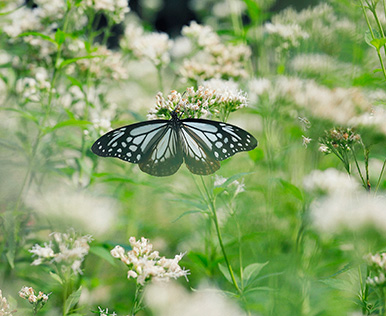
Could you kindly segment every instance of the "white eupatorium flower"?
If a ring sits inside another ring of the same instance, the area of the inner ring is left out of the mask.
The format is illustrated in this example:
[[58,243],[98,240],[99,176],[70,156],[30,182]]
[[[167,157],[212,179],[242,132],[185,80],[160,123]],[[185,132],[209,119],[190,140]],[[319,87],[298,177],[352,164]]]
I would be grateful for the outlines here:
[[384,107],[380,106],[374,106],[371,110],[360,115],[352,118],[349,122],[348,124],[351,126],[370,126],[374,127],[379,131],[380,131],[385,134],[386,134],[386,110]]
[[3,316],[12,316],[14,311],[12,311],[8,302],[6,298],[2,296],[2,292],[0,289],[0,315]]
[[22,78],[17,80],[16,85],[16,92],[18,93],[26,100],[37,102],[41,99],[43,94],[47,92],[51,89],[51,83],[48,77],[48,74],[46,69],[40,67],[35,70],[35,77],[28,77]]
[[24,299],[28,300],[30,303],[34,305],[34,310],[38,310],[42,308],[48,300],[50,294],[46,294],[41,291],[37,292],[31,287],[23,286],[19,292],[19,296]]
[[[169,118],[170,114],[170,111],[176,110],[182,112],[184,117],[220,116],[220,113],[230,113],[246,106],[248,101],[245,92],[235,89],[226,89],[227,86],[223,80],[216,80],[221,82],[223,87],[216,89],[209,87],[211,82],[204,82],[204,85],[200,86],[196,89],[193,87],[188,87],[183,95],[174,90],[165,98],[160,91],[156,96],[156,106],[148,112],[148,119],[163,118]],[[218,82],[215,86],[219,86]]]
[[32,265],[39,265],[45,263],[59,265],[62,270],[66,270],[71,269],[75,275],[82,274],[81,268],[81,264],[88,253],[90,248],[89,243],[91,243],[92,239],[91,235],[79,236],[77,235],[74,230],[70,230],[66,233],[61,233],[55,232],[50,235],[52,240],[47,244],[46,242],[43,247],[37,244],[32,247],[29,251],[33,254],[33,257],[37,257],[32,263]]
[[98,306],[99,312],[99,316],[114,316],[118,315],[114,312],[111,314],[109,313],[108,308],[104,309],[102,309],[102,308]]
[[366,282],[368,284],[372,286],[384,286],[386,283],[386,253],[378,253],[374,254],[370,254],[365,257],[365,261],[366,260],[369,267],[370,272],[371,270],[370,276],[367,277]]
[[275,48],[279,51],[288,49],[293,47],[297,47],[300,45],[300,41],[308,38],[309,34],[305,31],[297,24],[293,22],[289,24],[274,23],[268,22],[263,27],[265,33],[269,34],[268,35],[277,37],[276,41],[273,39],[274,42],[278,42],[279,46],[278,44]]
[[193,47],[196,47],[197,53],[191,57],[183,60],[182,67],[180,71],[182,76],[187,79],[198,81],[206,80],[214,78],[221,78],[225,79],[232,78],[248,77],[248,73],[245,68],[245,64],[251,55],[251,51],[249,47],[243,44],[234,45],[222,43],[221,39],[213,30],[210,26],[204,26],[192,21],[190,25],[183,27],[182,34],[191,40]]
[[168,281],[171,279],[176,279],[182,276],[186,278],[190,271],[179,266],[179,262],[182,258],[184,254],[177,255],[172,259],[168,259],[164,257],[160,257],[158,251],[153,251],[153,245],[149,243],[149,240],[143,237],[138,241],[132,236],[129,240],[132,250],[127,252],[119,245],[111,250],[111,254],[114,258],[118,258],[127,265],[128,265],[129,269],[127,277],[136,279],[137,283],[143,286],[146,282],[151,280],[156,281]]
[[172,47],[173,43],[169,38],[169,36],[165,33],[159,33],[155,32],[147,33],[141,27],[134,24],[130,24],[126,26],[124,38],[121,41],[121,48],[132,52],[137,58],[150,60],[155,66],[162,66],[168,64],[170,61],[170,51]]

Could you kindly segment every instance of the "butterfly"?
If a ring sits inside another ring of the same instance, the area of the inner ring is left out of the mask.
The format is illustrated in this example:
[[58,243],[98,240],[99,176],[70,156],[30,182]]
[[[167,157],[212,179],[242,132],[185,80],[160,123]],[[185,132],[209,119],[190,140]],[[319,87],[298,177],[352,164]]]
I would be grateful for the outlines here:
[[239,127],[229,124],[212,120],[191,118],[181,119],[176,111],[172,111],[170,120],[158,119],[136,123],[115,129],[100,137],[91,147],[92,152],[103,157],[112,157],[137,164],[142,171],[151,175],[159,177],[173,175],[185,160],[187,168],[194,174],[201,175],[208,175],[217,171],[220,167],[220,162],[241,151],[248,151],[254,149],[258,143],[252,135]]

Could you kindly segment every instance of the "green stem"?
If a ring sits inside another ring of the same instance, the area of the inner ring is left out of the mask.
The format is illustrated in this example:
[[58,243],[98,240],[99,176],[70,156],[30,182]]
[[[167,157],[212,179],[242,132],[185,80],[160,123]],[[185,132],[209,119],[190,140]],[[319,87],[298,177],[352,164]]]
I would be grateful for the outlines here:
[[163,82],[162,69],[162,65],[160,64],[158,65],[156,65],[158,81],[159,83],[159,88],[161,92],[164,92]]
[[366,183],[361,172],[357,159],[355,154],[355,150],[351,147],[350,147],[351,149],[357,169],[362,182],[365,189],[369,190],[369,188]]
[[241,294],[242,294],[242,292],[236,281],[233,270],[228,259],[223,242],[221,233],[218,220],[217,214],[214,201],[214,199],[210,194],[202,177],[201,175],[201,179],[206,193],[209,201],[209,206],[212,212],[212,216],[215,226],[219,243],[222,251],[223,255],[225,261],[233,284],[237,291]]
[[142,290],[142,286],[137,283],[136,285],[136,289],[135,294],[134,301],[130,314],[130,316],[135,316],[138,311],[142,309],[141,308],[140,306],[142,302],[142,297],[140,297],[141,295]]
[[382,167],[377,183],[375,190],[375,194],[377,192],[380,185],[380,183],[382,179],[385,169],[386,163],[386,159],[385,159],[383,164]]

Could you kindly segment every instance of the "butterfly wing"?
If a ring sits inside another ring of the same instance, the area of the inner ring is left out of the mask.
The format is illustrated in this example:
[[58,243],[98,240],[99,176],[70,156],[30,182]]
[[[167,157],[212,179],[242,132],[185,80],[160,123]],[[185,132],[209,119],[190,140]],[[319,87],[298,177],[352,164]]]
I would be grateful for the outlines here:
[[159,136],[152,146],[146,153],[143,159],[139,164],[140,169],[145,172],[151,175],[158,176],[168,176],[174,174],[180,167],[183,161],[182,148],[179,140],[179,136],[176,130],[170,125],[164,132],[163,134]]
[[183,136],[183,140],[186,144],[183,145],[184,151],[184,156],[187,166],[191,172],[198,174],[210,174],[219,169],[220,165],[218,161],[226,159],[241,151],[248,151],[254,149],[257,145],[257,140],[251,134],[236,126],[226,123],[202,119],[185,119],[181,121],[181,131]]
[[164,176],[174,174],[183,162],[182,154],[182,150],[177,140],[176,133],[172,127],[171,121],[165,120],[153,120],[151,121],[141,122],[119,128],[109,132],[98,139],[93,145],[91,149],[95,154],[104,157],[111,157],[118,158],[133,163],[138,163],[141,170],[155,176]]

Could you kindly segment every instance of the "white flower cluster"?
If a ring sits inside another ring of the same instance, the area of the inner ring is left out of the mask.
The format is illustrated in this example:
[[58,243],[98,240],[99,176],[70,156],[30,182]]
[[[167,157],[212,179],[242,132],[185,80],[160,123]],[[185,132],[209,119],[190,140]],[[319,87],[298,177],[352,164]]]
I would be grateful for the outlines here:
[[[211,81],[204,82],[203,85],[198,87],[196,91],[193,86],[188,88],[183,95],[174,90],[165,98],[160,91],[156,96],[156,106],[148,112],[148,119],[165,118],[169,118],[169,112],[175,110],[183,113],[184,117],[197,117],[213,115],[218,115],[221,113],[230,113],[246,106],[248,102],[247,97],[245,92],[238,90],[233,86],[234,89],[226,89],[231,86],[223,80],[216,80],[216,82]],[[211,87],[218,86],[218,90]]]
[[102,309],[102,308],[98,306],[100,316],[116,316],[118,315],[114,312],[111,314],[109,314],[108,308],[106,309]]
[[153,251],[153,245],[149,243],[149,240],[143,237],[138,241],[133,236],[129,240],[132,250],[127,252],[125,252],[124,248],[118,245],[110,251],[112,256],[119,259],[127,265],[130,269],[128,272],[128,278],[133,278],[137,279],[137,283],[141,285],[145,285],[145,282],[150,280],[159,281],[169,281],[169,279],[176,279],[183,276],[187,279],[187,275],[189,274],[189,270],[186,270],[180,267],[178,263],[182,258],[184,254],[176,255],[174,259],[167,259],[164,257],[160,257],[158,251]]
[[36,10],[32,10],[24,6],[20,8],[5,16],[0,23],[0,25],[3,30],[9,37],[14,38],[24,32],[31,31],[38,31],[43,29],[40,18]]
[[[81,71],[87,72],[92,75],[96,78],[110,78],[114,80],[123,80],[128,78],[128,70],[125,66],[123,61],[123,57],[121,53],[117,51],[112,51],[105,46],[99,45],[94,47],[93,55],[98,56],[93,58],[81,59],[76,62],[79,67]],[[86,51],[82,50],[79,53],[79,55],[86,55]],[[70,68],[70,73],[75,71],[75,68]]]
[[16,85],[16,92],[20,94],[23,99],[35,102],[39,102],[41,100],[42,94],[50,90],[51,84],[48,78],[48,74],[45,68],[40,67],[35,70],[35,78],[29,77],[22,78],[17,80]]
[[385,277],[386,269],[386,253],[377,253],[374,255],[370,254],[365,258],[372,272],[370,277],[369,275],[366,280],[366,283],[372,286],[384,286],[386,283],[386,275]]
[[338,233],[346,230],[353,231],[357,231],[368,228],[374,228],[380,232],[386,232],[386,197],[381,195],[372,195],[367,192],[351,177],[344,173],[334,169],[328,169],[324,171],[316,170],[304,178],[304,185],[307,190],[316,191],[316,193],[325,193],[313,201],[310,206],[310,218],[315,228],[322,232],[333,233]]
[[90,248],[89,244],[92,240],[92,236],[88,235],[78,237],[74,230],[69,230],[68,233],[61,233],[55,232],[49,235],[54,239],[48,243],[44,243],[44,248],[37,244],[36,244],[28,251],[38,258],[33,261],[31,265],[39,265],[45,263],[60,265],[63,270],[66,270],[70,267],[75,275],[78,274],[82,274],[80,267],[85,257],[88,253]]
[[2,292],[0,289],[0,315],[3,316],[12,316],[13,311],[10,310],[10,305],[8,303],[6,298],[2,296]]
[[120,23],[124,20],[125,14],[129,12],[130,10],[128,6],[128,0],[86,0],[82,1],[82,6],[91,8],[95,10],[96,11],[102,11],[112,18],[115,23]]
[[36,293],[32,287],[23,286],[19,292],[20,293],[18,293],[20,297],[27,300],[32,304],[36,304],[43,303],[43,304],[47,302],[49,298],[49,294],[44,294],[43,292],[39,291],[37,296]]
[[162,66],[168,64],[170,61],[170,50],[172,46],[173,42],[171,41],[166,33],[159,33],[155,32],[149,33],[145,33],[142,27],[138,26],[134,24],[128,24],[125,30],[125,34],[121,42],[121,48],[131,51],[137,58],[142,59],[147,59],[151,61],[155,66]]
[[279,53],[283,50],[287,50],[293,47],[297,47],[300,45],[300,41],[309,38],[309,34],[305,31],[297,24],[293,22],[291,24],[271,23],[269,22],[264,25],[263,29],[265,33],[274,37],[269,39],[275,43],[275,48]]
[[222,79],[247,77],[248,73],[245,68],[245,63],[251,55],[251,51],[249,47],[242,44],[236,45],[226,44],[222,43],[220,38],[213,30],[210,26],[204,26],[192,21],[190,25],[183,27],[182,34],[191,40],[198,49],[198,53],[192,57],[184,60],[182,65],[181,74],[184,78],[198,81],[216,78],[224,78]]
[[254,103],[261,103],[265,100],[270,104],[276,104],[285,102],[297,105],[307,110],[314,116],[330,120],[336,123],[346,125],[349,120],[361,113],[371,110],[371,104],[362,91],[357,88],[342,88],[340,87],[331,89],[325,86],[317,84],[314,80],[304,80],[296,77],[280,76],[272,80],[264,78],[260,78],[252,80],[249,85],[249,94]]
[[359,34],[355,34],[356,26],[353,22],[346,18],[341,16],[337,16],[332,6],[325,2],[321,2],[319,5],[298,11],[292,8],[288,8],[272,17],[272,23],[276,25],[292,25],[296,20],[296,24],[302,29],[307,29],[307,34],[317,43],[322,46],[327,46],[336,45],[336,41],[340,41],[343,36],[353,39],[363,35]]

